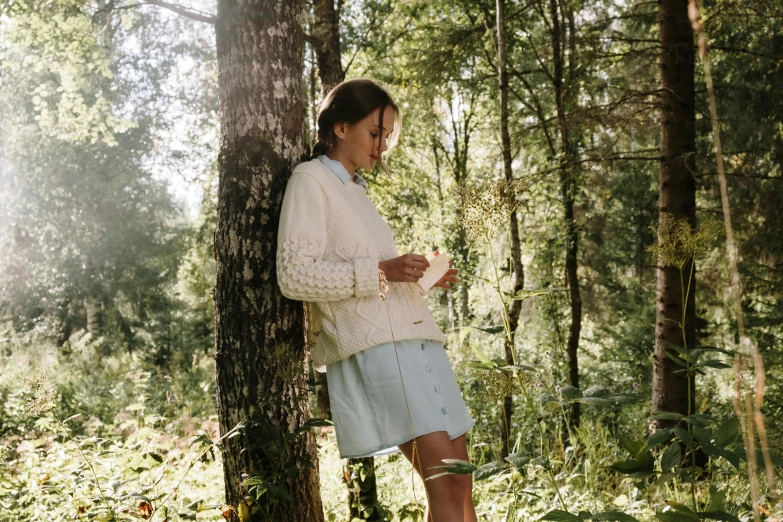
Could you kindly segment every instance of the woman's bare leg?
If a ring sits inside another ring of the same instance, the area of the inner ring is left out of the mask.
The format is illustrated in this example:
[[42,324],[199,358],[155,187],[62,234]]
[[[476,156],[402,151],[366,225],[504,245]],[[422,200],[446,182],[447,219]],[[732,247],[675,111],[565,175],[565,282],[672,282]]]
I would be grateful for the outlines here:
[[[466,475],[468,478],[468,486],[464,500],[464,522],[477,522],[477,517],[472,496],[472,475]],[[464,434],[451,441],[458,459],[466,461],[469,461],[469,457],[466,442],[466,437]]]
[[[429,501],[425,521],[430,522],[449,522],[460,521],[464,520],[465,496],[470,487],[470,476],[464,475],[445,475],[438,478],[424,482]],[[432,468],[444,465],[442,459],[461,459],[446,431],[440,431],[427,434],[416,438],[416,456],[413,455],[413,441],[409,441],[399,446],[400,450],[413,465],[422,479],[444,472],[442,468]]]

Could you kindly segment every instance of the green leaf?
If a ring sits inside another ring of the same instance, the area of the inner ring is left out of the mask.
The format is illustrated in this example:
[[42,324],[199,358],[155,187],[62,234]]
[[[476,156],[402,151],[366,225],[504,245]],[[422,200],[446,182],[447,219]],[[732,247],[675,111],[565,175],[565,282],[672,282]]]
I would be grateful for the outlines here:
[[723,505],[725,501],[726,495],[725,491],[719,491],[714,485],[710,487],[710,499],[705,509],[706,512],[720,511],[723,509]]
[[486,464],[481,466],[473,472],[474,479],[478,481],[483,480],[492,476],[504,470],[504,468],[501,462],[495,461]]
[[664,420],[681,421],[684,416],[680,414],[672,412],[657,412],[649,416],[650,420]]
[[731,366],[721,361],[717,360],[707,360],[694,364],[692,368],[699,368],[706,367],[718,369],[724,369],[731,368]]
[[656,518],[664,522],[689,522],[691,521],[698,522],[699,520],[698,516],[690,516],[683,513],[678,512],[671,510],[673,511],[669,511],[661,513],[656,513]]
[[715,422],[714,418],[708,415],[695,413],[682,419],[693,426],[704,428],[708,427],[709,424]]
[[585,404],[591,404],[595,405],[604,406],[613,405],[615,401],[608,398],[600,397],[582,397],[574,402],[579,402]]
[[531,460],[529,456],[524,455],[520,452],[517,452],[506,457],[505,460],[511,463],[521,473],[519,474],[525,475],[526,471],[526,466]]
[[735,515],[730,514],[724,511],[709,511],[700,513],[702,519],[712,520],[716,520],[730,522],[741,522],[741,520]]
[[470,326],[466,326],[459,328],[459,342],[461,347],[463,345],[465,340],[471,332],[475,330],[475,328]]
[[664,522],[682,522],[680,515],[672,511],[669,511],[664,513],[656,513],[656,518]]
[[703,451],[707,456],[711,457],[717,455],[719,451],[717,447],[716,447],[711,443],[702,441],[701,443],[701,447]]
[[560,510],[553,510],[548,513],[538,520],[556,521],[563,522],[580,522],[584,520],[577,516],[566,511]]
[[681,452],[679,444],[675,442],[669,446],[662,456],[661,461],[661,468],[663,472],[667,472],[673,468],[676,465],[680,463],[681,456]]
[[734,356],[734,352],[730,350],[727,350],[715,347],[704,346],[693,350],[691,353],[695,355],[703,353],[721,353],[725,355],[733,357]]
[[662,429],[655,432],[649,437],[647,441],[647,445],[649,448],[653,448],[667,441],[673,434],[674,430],[670,428],[666,429]]
[[697,358],[692,355],[689,351],[682,347],[666,341],[663,342],[676,351],[683,359],[691,364],[695,364],[697,362]]
[[681,428],[677,427],[678,428],[674,428],[674,433],[678,440],[682,441],[688,449],[693,449],[693,441],[691,436],[689,432]]
[[681,366],[686,368],[689,366],[687,362],[679,357],[678,357],[674,355],[669,352],[666,352],[665,355],[671,360],[677,364]]
[[736,440],[739,434],[739,430],[740,426],[738,418],[735,416],[728,419],[724,422],[715,430],[714,437],[714,444],[720,448],[725,448]]
[[472,349],[473,354],[483,363],[485,363],[494,364],[490,358],[479,348],[477,346],[473,346]]
[[147,452],[149,453],[145,453],[145,455],[150,457],[153,460],[158,463],[163,463],[164,459],[160,454],[152,452]]
[[571,400],[583,397],[583,393],[579,389],[571,385],[567,385],[562,388],[562,393],[564,397]]
[[595,385],[588,388],[584,391],[584,397],[600,397],[607,396],[611,393],[607,389],[599,385]]
[[502,325],[493,326],[484,328],[475,326],[465,326],[460,328],[460,332],[459,337],[461,346],[464,342],[468,335],[474,331],[481,331],[492,335],[496,335],[505,332],[505,327]]
[[431,468],[439,468],[444,469],[444,472],[429,477],[425,480],[433,480],[444,475],[455,474],[460,474],[462,475],[471,474],[477,470],[477,467],[470,462],[458,459],[441,459],[446,464],[438,466],[434,466]]
[[634,474],[641,473],[644,475],[651,473],[653,469],[654,462],[651,456],[647,459],[643,454],[640,459],[636,459],[616,462],[609,466],[612,469],[621,473],[632,475]]
[[699,442],[705,443],[709,443],[713,438],[712,431],[708,428],[703,428],[698,426],[694,426],[690,429],[693,435]]
[[665,502],[678,512],[690,517],[694,517],[698,520],[698,514],[688,506],[684,504],[668,500]]
[[643,450],[647,448],[647,445],[645,441],[641,441],[623,437],[619,441],[619,445],[624,449],[630,453],[633,458],[637,457],[641,452]]
[[622,512],[616,511],[610,511],[593,515],[592,520],[608,521],[621,522],[639,522],[638,519]]

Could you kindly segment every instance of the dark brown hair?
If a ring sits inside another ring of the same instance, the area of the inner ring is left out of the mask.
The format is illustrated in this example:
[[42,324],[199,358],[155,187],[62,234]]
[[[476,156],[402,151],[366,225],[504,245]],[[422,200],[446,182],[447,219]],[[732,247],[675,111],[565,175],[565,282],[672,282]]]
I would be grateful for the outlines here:
[[[390,135],[387,149],[381,156],[381,165],[384,171],[389,175],[388,162],[388,157],[398,141],[401,129],[401,115],[398,107],[387,92],[372,80],[366,79],[353,79],[342,82],[333,88],[324,98],[320,107],[317,123],[318,130],[315,144],[312,149],[311,159],[326,153],[336,142],[336,137],[333,130],[334,125],[341,122],[354,124],[365,118],[376,109],[380,108],[379,127],[383,127],[383,116],[387,106],[393,110],[395,123],[394,129]],[[381,132],[378,137],[380,147]]]

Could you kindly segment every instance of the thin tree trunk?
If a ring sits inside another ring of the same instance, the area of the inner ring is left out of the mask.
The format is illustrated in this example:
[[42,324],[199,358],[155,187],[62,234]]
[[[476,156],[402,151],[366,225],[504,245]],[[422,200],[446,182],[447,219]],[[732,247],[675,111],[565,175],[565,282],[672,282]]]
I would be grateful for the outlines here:
[[331,89],[344,80],[345,75],[341,63],[341,55],[338,17],[334,4],[334,0],[313,0],[314,19],[310,41],[316,51],[318,63],[318,69],[322,85],[323,93],[328,93]]
[[[577,189],[577,148],[568,117],[569,110],[573,110],[577,102],[576,64],[573,13],[561,13],[557,0],[550,0],[550,12],[552,19],[553,62],[554,68],[553,78],[563,163],[560,172],[561,192],[566,230],[565,269],[571,312],[571,320],[566,348],[569,370],[569,383],[578,389],[580,380],[579,375],[578,350],[582,318],[582,303],[578,277],[578,232],[575,221],[575,201]],[[580,403],[576,402],[572,406],[572,425],[579,426],[581,412]],[[564,74],[566,64],[564,48],[565,44],[569,45],[568,78]],[[568,29],[563,25],[568,22]]]
[[[303,38],[300,25],[302,5],[299,1],[281,3],[261,0],[219,0],[216,25],[221,135],[219,163],[218,219],[215,234],[217,279],[214,292],[216,308],[215,343],[218,409],[220,428],[223,435],[243,421],[239,436],[224,440],[223,461],[226,501],[238,511],[230,513],[231,520],[274,520],[293,522],[323,521],[316,444],[309,430],[291,439],[285,437],[310,418],[306,370],[302,303],[283,298],[276,281],[276,238],[283,193],[293,167],[303,154],[302,66],[303,60]],[[294,500],[274,499],[271,492],[256,497],[242,481],[248,474],[285,488]],[[246,504],[246,495],[258,501]]]
[[[70,309],[71,297],[66,296],[57,304],[57,312],[59,324],[56,341],[56,345],[61,349],[69,339],[73,331],[73,320],[70,313]],[[66,351],[66,355],[70,355],[70,347]]]
[[102,335],[103,317],[102,305],[100,299],[94,295],[87,295],[84,300],[87,322],[87,331],[94,337],[99,337]]
[[[508,115],[508,99],[509,91],[507,67],[507,56],[504,13],[505,9],[505,0],[497,0],[496,6],[497,14],[497,31],[498,65],[500,100],[500,119],[503,163],[505,180],[510,183],[513,179],[511,150]],[[524,268],[522,263],[519,231],[516,210],[510,216],[511,248],[511,259],[514,273],[513,290],[514,296],[524,288]],[[506,363],[512,366],[515,362],[514,349],[514,341],[521,312],[522,300],[515,299],[511,301],[508,312],[510,329],[510,337],[505,340],[505,353]],[[503,404],[502,443],[501,453],[503,458],[507,457],[510,451],[509,442],[513,409],[512,396],[505,396]]]
[[[660,118],[661,122],[659,186],[659,221],[682,217],[695,227],[695,196],[696,186],[694,153],[695,149],[694,52],[693,34],[687,11],[688,2],[684,0],[660,0],[659,5],[659,25],[661,96]],[[695,404],[693,381],[689,400],[689,383],[685,372],[678,372],[681,368],[667,357],[667,351],[676,354],[667,343],[683,346],[682,332],[678,326],[682,319],[682,288],[679,271],[675,267],[657,268],[655,349],[652,388],[652,410],[687,414],[692,411]],[[686,339],[689,348],[693,348],[695,340],[695,282],[692,282],[685,310]],[[688,264],[684,269],[686,281],[692,267]]]
[[343,469],[343,480],[348,489],[349,520],[357,519],[371,521],[383,521],[382,512],[377,509],[378,505],[377,484],[373,457],[349,459]]

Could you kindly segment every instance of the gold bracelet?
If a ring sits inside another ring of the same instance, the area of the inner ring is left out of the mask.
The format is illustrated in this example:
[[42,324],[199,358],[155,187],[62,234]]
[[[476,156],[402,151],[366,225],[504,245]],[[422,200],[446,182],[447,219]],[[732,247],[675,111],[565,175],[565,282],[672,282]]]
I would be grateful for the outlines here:
[[379,275],[379,280],[380,290],[379,295],[382,301],[386,301],[386,296],[389,290],[389,289],[385,272],[380,268],[378,269]]

